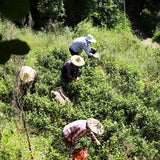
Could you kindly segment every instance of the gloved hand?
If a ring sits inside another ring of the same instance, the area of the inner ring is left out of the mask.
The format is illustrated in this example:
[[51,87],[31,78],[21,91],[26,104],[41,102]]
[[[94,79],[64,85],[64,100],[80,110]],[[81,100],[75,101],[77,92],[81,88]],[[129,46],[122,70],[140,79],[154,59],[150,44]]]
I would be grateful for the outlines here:
[[95,141],[96,145],[98,145],[99,147],[100,143],[97,139],[97,141]]

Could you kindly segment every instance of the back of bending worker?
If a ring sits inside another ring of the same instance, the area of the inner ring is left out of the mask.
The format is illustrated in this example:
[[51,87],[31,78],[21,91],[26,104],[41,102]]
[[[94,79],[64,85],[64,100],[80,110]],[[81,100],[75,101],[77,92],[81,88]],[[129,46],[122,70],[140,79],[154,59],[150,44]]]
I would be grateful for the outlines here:
[[80,37],[74,40],[71,44],[69,48],[70,53],[73,55],[80,55],[80,53],[84,50],[87,55],[90,56],[94,56],[93,52],[95,51],[95,48],[91,47],[90,44],[91,43],[95,43],[96,41],[93,37],[93,36],[89,34],[85,37]]
[[100,145],[100,143],[94,134],[95,133],[99,135],[102,135],[104,131],[103,125],[97,120],[93,118],[89,118],[88,120],[77,120],[65,126],[62,132],[62,138],[64,142],[67,147],[76,147],[77,145],[77,139],[85,135],[86,134],[87,134],[91,137],[92,141],[96,143],[98,145]]

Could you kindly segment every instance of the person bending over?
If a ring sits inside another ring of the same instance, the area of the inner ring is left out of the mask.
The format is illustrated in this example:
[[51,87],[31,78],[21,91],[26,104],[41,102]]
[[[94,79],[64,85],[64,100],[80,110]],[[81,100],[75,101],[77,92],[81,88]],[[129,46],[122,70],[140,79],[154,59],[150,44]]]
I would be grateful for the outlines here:
[[65,63],[62,67],[61,72],[63,80],[64,78],[65,80],[66,81],[71,80],[78,81],[79,79],[79,69],[81,65],[82,67],[85,63],[82,57],[78,56],[79,55],[75,55],[70,58],[72,59],[66,62]]
[[75,147],[73,148],[77,148],[77,139],[87,134],[91,137],[92,141],[96,143],[98,145],[100,145],[100,143],[94,134],[95,133],[99,135],[102,135],[104,133],[104,129],[102,124],[97,120],[93,118],[90,118],[86,120],[77,120],[73,122],[72,122],[65,126],[62,132],[62,139],[64,142],[66,146],[66,147],[70,148]]
[[71,44],[69,48],[70,53],[73,55],[80,55],[80,54],[84,49],[85,53],[89,56],[87,57],[94,56],[94,52],[96,52],[96,49],[90,46],[90,43],[95,43],[96,41],[93,37],[93,36],[89,34],[85,37],[80,37],[74,40]]
[[19,74],[20,84],[19,86],[20,88],[21,93],[26,94],[28,89],[31,93],[35,93],[35,83],[37,82],[38,78],[38,76],[35,70],[29,66],[24,66],[20,68],[18,74]]

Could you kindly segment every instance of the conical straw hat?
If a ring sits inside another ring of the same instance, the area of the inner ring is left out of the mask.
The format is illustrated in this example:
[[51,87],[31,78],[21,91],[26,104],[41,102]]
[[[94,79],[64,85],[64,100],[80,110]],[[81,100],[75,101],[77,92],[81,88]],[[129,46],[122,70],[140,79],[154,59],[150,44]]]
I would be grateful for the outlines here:
[[20,71],[19,78],[20,76],[21,81],[25,82],[25,83],[33,81],[35,77],[35,72],[32,68],[28,66],[26,66],[22,67],[22,69]]
[[80,56],[76,55],[75,55],[71,57],[71,62],[76,66],[83,66],[85,63],[84,59]]
[[104,133],[104,129],[102,124],[100,124],[102,123],[97,120],[93,118],[89,118],[87,121],[87,124],[90,130],[95,133],[99,135],[102,135]]

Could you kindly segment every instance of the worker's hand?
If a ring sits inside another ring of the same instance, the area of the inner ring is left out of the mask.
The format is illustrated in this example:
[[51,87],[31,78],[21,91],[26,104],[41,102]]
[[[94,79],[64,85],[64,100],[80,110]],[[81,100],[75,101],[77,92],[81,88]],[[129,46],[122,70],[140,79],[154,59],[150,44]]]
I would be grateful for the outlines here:
[[76,145],[76,143],[74,138],[72,136],[72,143],[75,147]]
[[91,46],[91,51],[96,51],[96,48],[92,47]]
[[77,77],[73,80],[76,81],[80,80],[79,79],[79,77]]
[[92,47],[90,51],[93,55],[94,54],[97,52],[95,48]]
[[97,141],[95,141],[96,145],[98,145],[99,147],[100,143],[97,139]]

